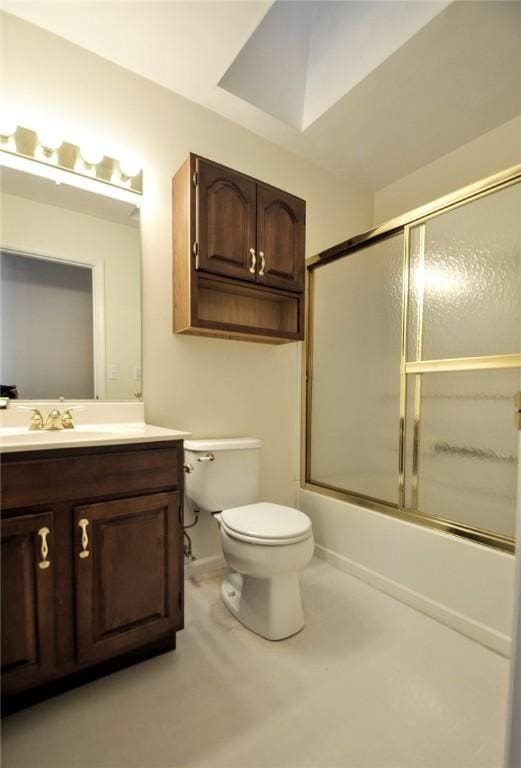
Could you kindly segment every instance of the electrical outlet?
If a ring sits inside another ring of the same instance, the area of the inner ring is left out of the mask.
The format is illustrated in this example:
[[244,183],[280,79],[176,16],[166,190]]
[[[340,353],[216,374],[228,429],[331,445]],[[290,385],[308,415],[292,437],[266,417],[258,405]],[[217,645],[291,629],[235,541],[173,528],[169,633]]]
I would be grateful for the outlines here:
[[107,368],[107,375],[109,380],[117,380],[118,378],[118,368],[117,364],[109,364]]
[[137,381],[141,381],[142,377],[142,371],[141,367],[135,367],[134,372],[134,379]]

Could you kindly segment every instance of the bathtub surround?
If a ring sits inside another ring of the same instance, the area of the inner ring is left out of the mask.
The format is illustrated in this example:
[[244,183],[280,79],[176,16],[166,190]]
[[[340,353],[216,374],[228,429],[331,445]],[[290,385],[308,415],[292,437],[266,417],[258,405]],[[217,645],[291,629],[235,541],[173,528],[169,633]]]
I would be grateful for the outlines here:
[[510,653],[514,575],[514,559],[511,555],[437,531],[431,530],[307,490],[300,491],[300,507],[312,520],[318,556],[339,568],[375,586],[396,598],[504,655]]

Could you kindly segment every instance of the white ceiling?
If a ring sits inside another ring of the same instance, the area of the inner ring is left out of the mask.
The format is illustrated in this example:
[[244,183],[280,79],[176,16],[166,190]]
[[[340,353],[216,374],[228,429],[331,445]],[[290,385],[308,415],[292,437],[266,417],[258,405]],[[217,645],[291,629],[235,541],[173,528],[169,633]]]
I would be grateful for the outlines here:
[[[2,1],[2,8],[239,122],[251,130],[370,190],[379,189],[521,113],[521,2],[373,2],[277,3],[270,15],[271,2],[157,2],[153,0],[92,2]],[[255,87],[264,99],[241,97],[218,85],[230,80],[235,60],[245,56],[243,49],[249,39],[258,59]],[[271,27],[271,43],[275,50],[263,51],[255,31],[267,27],[276,16],[297,18],[299,31],[288,48],[296,54],[288,59],[281,58],[287,38],[282,24]],[[280,66],[271,66],[274,55],[279,56]]]
[[324,0],[309,0],[304,3],[275,1],[218,85],[303,131],[308,127],[432,19],[447,7],[448,2],[395,2],[369,0],[344,2]]

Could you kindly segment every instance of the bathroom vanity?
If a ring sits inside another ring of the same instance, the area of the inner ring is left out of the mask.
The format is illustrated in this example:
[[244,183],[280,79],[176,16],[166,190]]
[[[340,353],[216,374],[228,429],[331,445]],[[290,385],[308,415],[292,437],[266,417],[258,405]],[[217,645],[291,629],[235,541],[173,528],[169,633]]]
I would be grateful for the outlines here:
[[2,661],[4,714],[58,691],[155,654],[176,648],[176,632],[183,628],[183,439],[186,433],[134,424],[110,429],[98,426],[52,434],[14,433],[2,435]]

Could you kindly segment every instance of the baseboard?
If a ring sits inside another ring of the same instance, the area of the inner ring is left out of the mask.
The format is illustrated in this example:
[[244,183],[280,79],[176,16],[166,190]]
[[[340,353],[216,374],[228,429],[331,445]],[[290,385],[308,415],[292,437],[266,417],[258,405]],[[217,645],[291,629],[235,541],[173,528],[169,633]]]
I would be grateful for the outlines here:
[[226,564],[223,556],[221,554],[202,558],[201,558],[191,562],[185,566],[185,578],[200,578],[206,576],[213,575],[221,571],[225,568]]
[[315,555],[337,568],[373,586],[419,611],[454,629],[464,635],[480,643],[504,656],[509,657],[511,652],[511,641],[510,637],[449,608],[391,579],[325,547],[315,544]]

